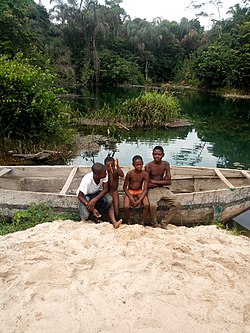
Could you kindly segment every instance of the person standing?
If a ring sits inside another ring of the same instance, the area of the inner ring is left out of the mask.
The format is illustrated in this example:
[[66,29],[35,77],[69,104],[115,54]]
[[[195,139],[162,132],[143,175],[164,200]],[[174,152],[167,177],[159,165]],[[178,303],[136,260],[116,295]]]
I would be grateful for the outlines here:
[[[164,156],[164,150],[162,146],[155,146],[153,150],[153,160],[146,165],[145,169],[149,176],[148,193],[148,197],[150,204],[150,210],[152,225],[154,227],[160,227],[165,228],[178,213],[180,209],[181,204],[177,197],[173,194],[167,186],[171,184],[171,178],[170,165],[168,161],[162,160]],[[158,204],[160,200],[165,200],[170,207],[167,214],[161,222],[162,223],[158,224],[157,219],[157,210]]]

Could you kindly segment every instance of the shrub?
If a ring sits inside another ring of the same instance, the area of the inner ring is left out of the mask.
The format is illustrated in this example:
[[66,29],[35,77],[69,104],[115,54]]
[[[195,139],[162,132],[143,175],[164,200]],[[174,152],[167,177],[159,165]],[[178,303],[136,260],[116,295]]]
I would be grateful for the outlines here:
[[168,93],[146,92],[135,98],[129,99],[117,105],[113,108],[106,104],[99,110],[93,114],[93,118],[99,117],[105,120],[112,121],[110,120],[126,123],[127,125],[138,126],[144,126],[144,127],[153,125],[164,126],[169,122],[175,119],[180,116],[181,107],[180,106],[179,100],[175,97]]
[[63,91],[54,86],[54,75],[47,70],[43,70],[37,66],[31,65],[28,60],[23,58],[22,54],[18,54],[14,59],[10,59],[5,56],[0,56],[0,97],[1,101],[0,116],[0,129],[2,136],[10,138],[16,138],[25,139],[23,138],[37,139],[43,136],[58,136],[63,134],[64,126],[70,121],[70,107],[63,105],[58,96]]

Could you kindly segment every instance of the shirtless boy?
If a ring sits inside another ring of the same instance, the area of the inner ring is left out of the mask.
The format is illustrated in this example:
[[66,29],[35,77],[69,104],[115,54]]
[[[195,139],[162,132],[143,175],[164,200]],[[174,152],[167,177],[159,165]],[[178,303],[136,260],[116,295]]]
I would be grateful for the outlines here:
[[112,223],[115,229],[119,227],[123,220],[116,221],[114,213],[114,209],[112,201],[112,197],[108,193],[108,176],[106,168],[103,164],[99,163],[95,163],[92,167],[92,172],[85,175],[82,179],[79,187],[77,191],[77,194],[79,202],[80,216],[83,220],[87,220],[91,218],[95,221],[101,217],[101,213],[107,210]]
[[127,172],[125,179],[123,188],[126,194],[124,198],[124,207],[126,219],[128,224],[130,224],[130,214],[129,210],[130,206],[134,207],[138,207],[142,202],[143,206],[143,211],[141,223],[145,226],[145,221],[149,211],[149,202],[147,196],[148,185],[149,177],[148,173],[142,170],[143,166],[143,161],[141,156],[137,155],[133,157],[132,162],[134,169]]
[[108,185],[108,191],[111,196],[112,196],[113,200],[114,209],[116,218],[118,218],[119,214],[119,196],[118,191],[119,177],[124,177],[124,175],[123,171],[119,165],[118,160],[119,159],[113,159],[115,158],[109,156],[105,158],[104,163],[108,172],[108,178],[109,176]]
[[[170,166],[169,162],[161,160],[164,156],[164,149],[160,146],[156,146],[153,150],[153,161],[148,163],[145,168],[145,169],[149,175],[149,183],[148,187],[149,189],[148,193],[148,197],[150,204],[150,210],[152,225],[154,227],[158,226],[164,228],[166,228],[167,225],[175,215],[177,215],[181,205],[179,201],[175,195],[169,190],[167,186],[171,184],[171,179]],[[168,213],[160,224],[157,223],[157,207],[160,200],[165,200],[170,206]]]

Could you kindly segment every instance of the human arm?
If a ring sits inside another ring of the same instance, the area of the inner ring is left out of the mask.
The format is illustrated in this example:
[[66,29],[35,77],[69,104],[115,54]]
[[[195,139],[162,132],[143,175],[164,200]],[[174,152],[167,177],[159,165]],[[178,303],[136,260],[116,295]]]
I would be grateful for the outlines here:
[[124,173],[120,166],[119,167],[119,163],[118,159],[115,159],[115,166],[117,170],[119,176],[123,178],[124,177]]
[[104,196],[108,191],[108,182],[103,182],[102,187],[103,187],[99,194],[98,195],[91,199],[88,203],[87,208],[93,209],[95,206],[96,202]]
[[130,172],[128,172],[125,177],[123,188],[124,191],[126,196],[128,197],[132,205],[134,205],[135,201],[133,196],[129,193],[128,188],[130,177]]
[[163,162],[159,165],[149,164],[146,165],[145,170],[149,175],[149,181],[148,188],[154,188],[159,186],[170,185],[171,185],[171,179],[170,166],[168,162],[166,161],[161,161]]
[[147,172],[146,171],[144,176],[143,183],[143,192],[135,203],[134,205],[135,207],[140,205],[140,204],[143,200],[147,194],[148,190],[149,178],[149,176]]
[[113,187],[114,183],[114,171],[111,164],[110,163],[107,167],[108,177],[108,187],[111,188]]
[[107,193],[108,189],[108,176],[105,177],[99,187],[96,187],[96,192],[98,191],[99,193],[93,199],[89,200],[88,193],[89,195],[93,193],[93,188],[91,188],[91,185],[93,181],[92,174],[88,174],[83,177],[83,178],[77,191],[77,195],[78,199],[81,203],[85,205],[88,210],[88,211],[92,212],[94,208],[97,201]]

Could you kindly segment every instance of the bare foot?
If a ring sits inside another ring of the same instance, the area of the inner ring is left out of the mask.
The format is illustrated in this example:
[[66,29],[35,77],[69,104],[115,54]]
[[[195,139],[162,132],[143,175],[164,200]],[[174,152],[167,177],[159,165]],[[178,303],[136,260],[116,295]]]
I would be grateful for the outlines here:
[[119,228],[120,224],[121,225],[123,220],[121,219],[118,221],[113,225],[115,229]]

